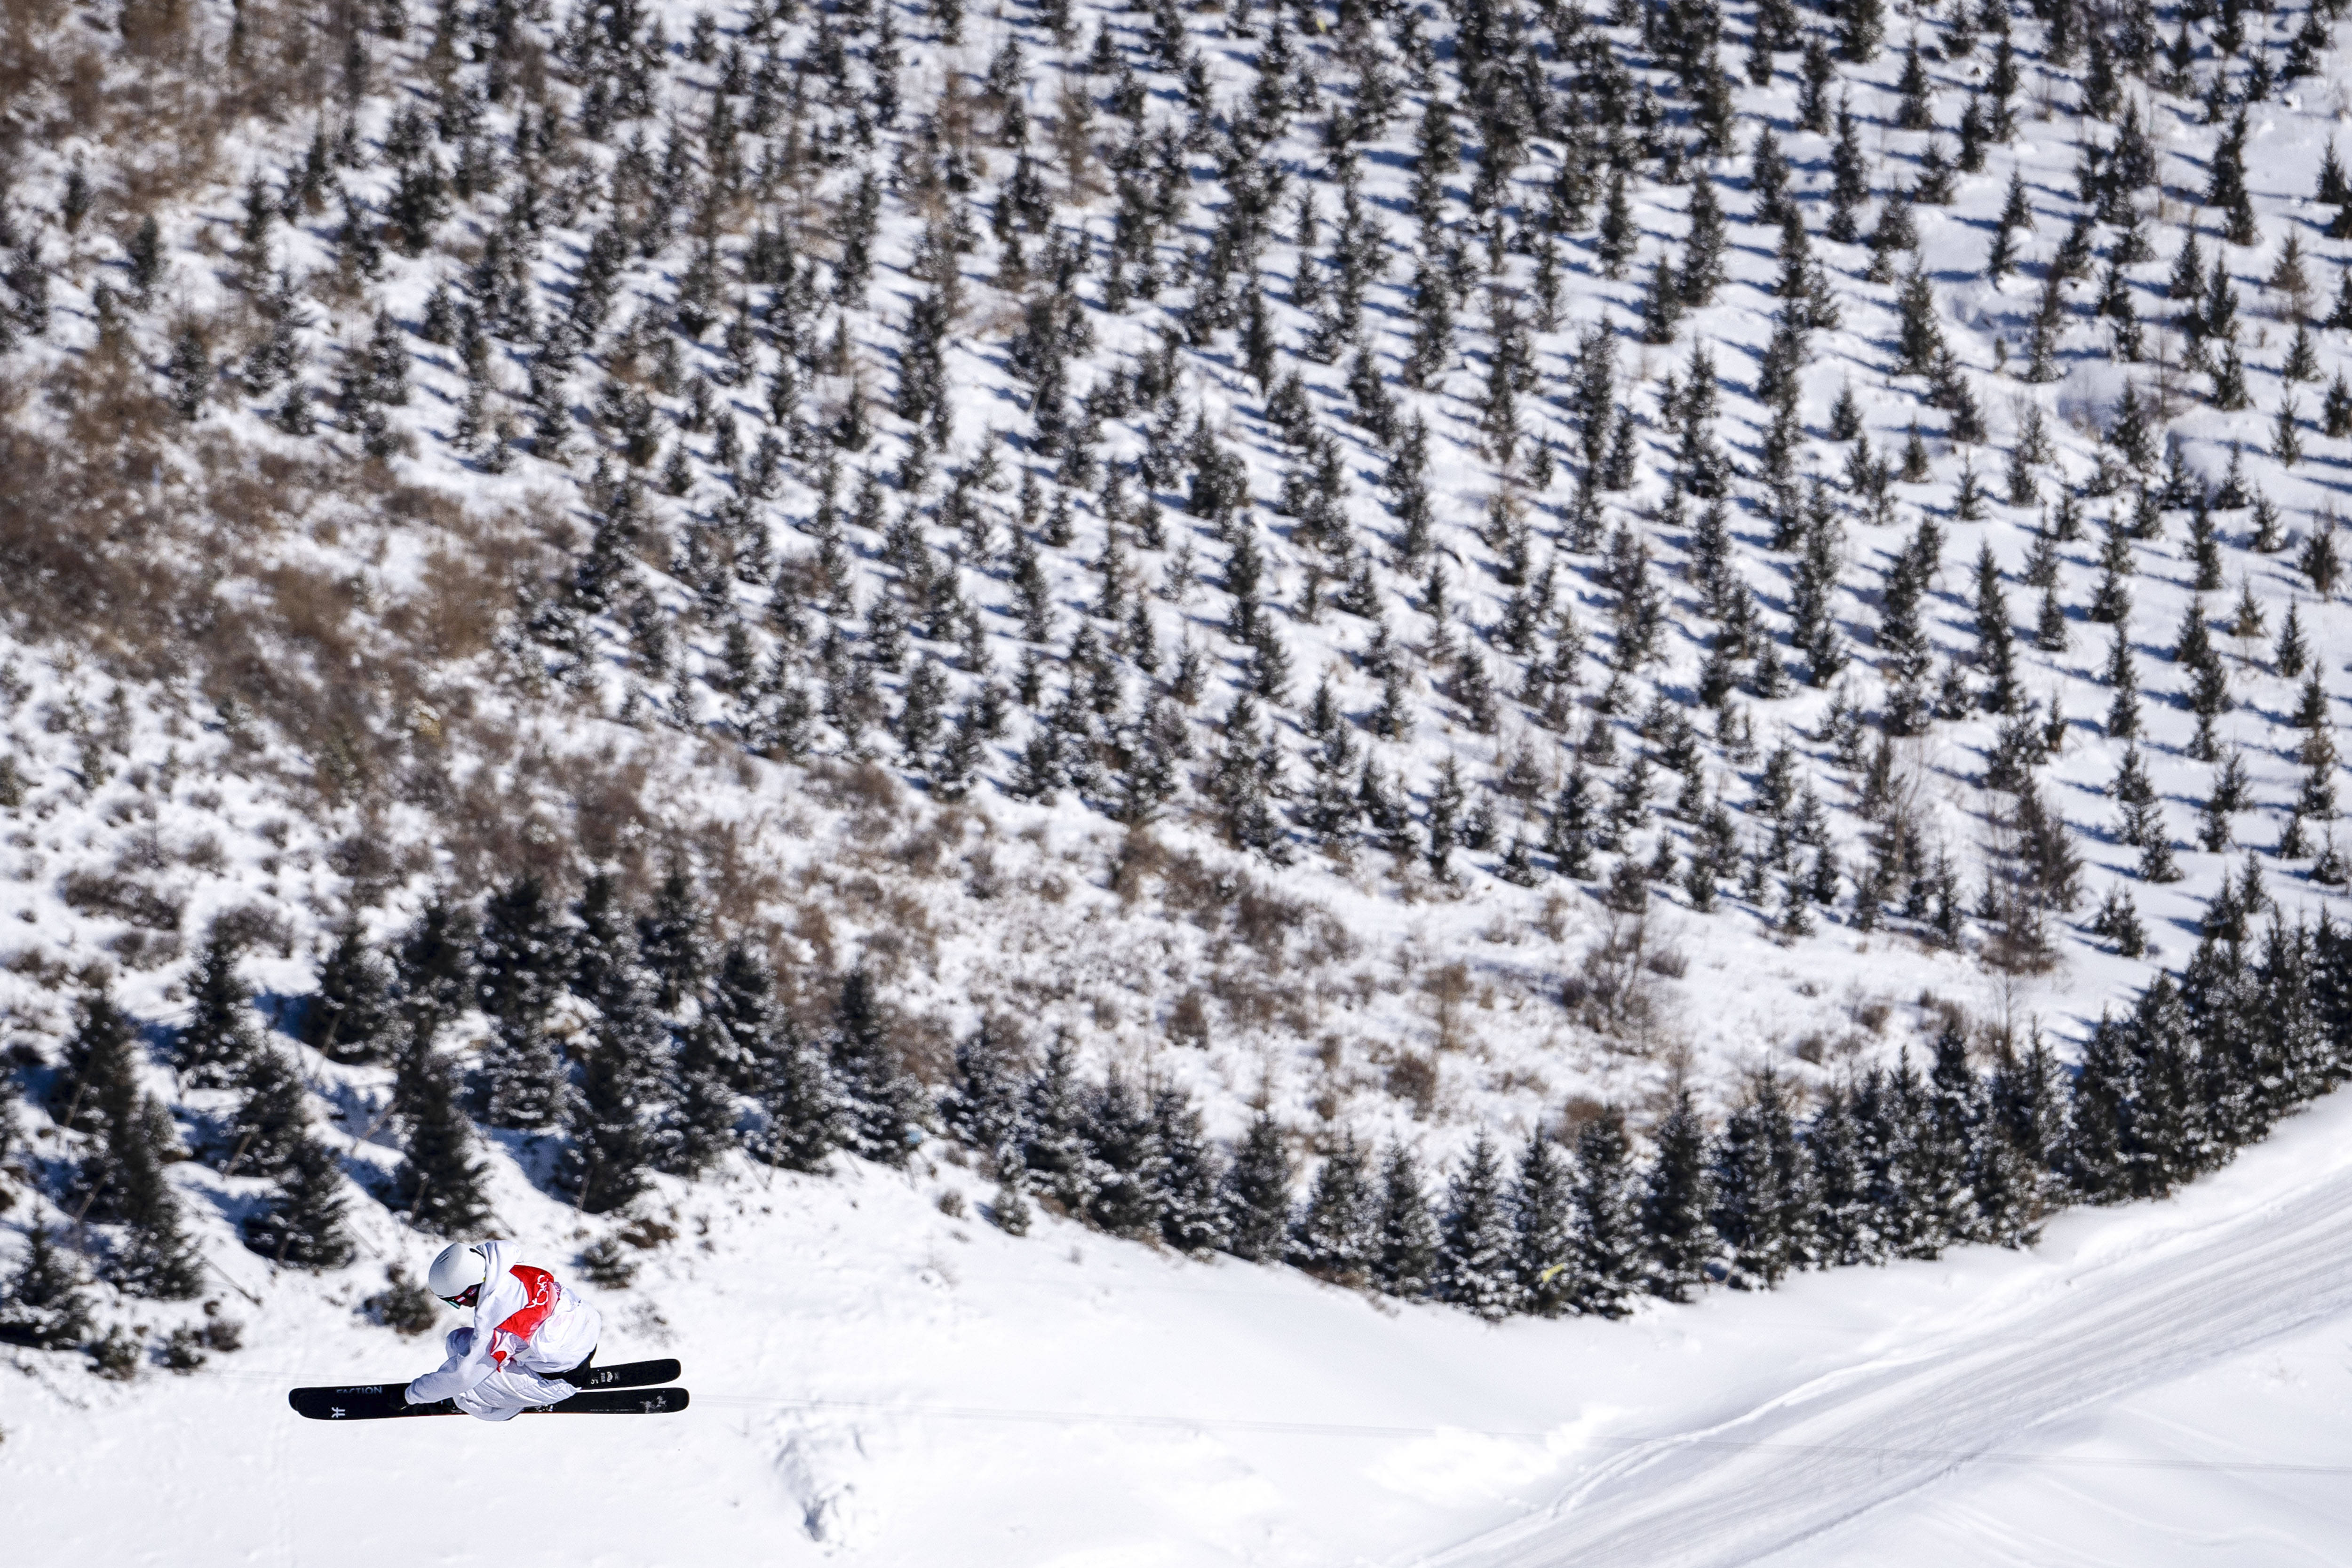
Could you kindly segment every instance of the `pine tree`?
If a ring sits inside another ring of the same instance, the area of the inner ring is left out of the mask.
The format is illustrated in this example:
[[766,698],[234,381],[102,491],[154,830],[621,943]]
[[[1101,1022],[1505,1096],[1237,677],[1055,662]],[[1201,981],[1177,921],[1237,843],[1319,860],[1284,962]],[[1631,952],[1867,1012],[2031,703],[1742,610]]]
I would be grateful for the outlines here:
[[1670,254],[1662,248],[1655,262],[1652,282],[1643,302],[1642,341],[1652,345],[1673,342],[1683,309],[1683,289],[1677,280]]
[[[467,932],[446,916],[437,903],[425,910],[404,953],[404,969],[417,972],[403,987],[414,1026],[429,1033],[454,1012],[461,985],[493,1021],[494,1037],[483,1051],[479,1078],[485,1118],[493,1127],[538,1128],[563,1119],[568,1084],[563,1061],[543,1026],[562,982],[562,947],[538,879],[525,876],[509,884],[489,899],[478,938],[467,945]],[[459,957],[462,945],[471,946],[470,963]]]
[[1094,1182],[1085,1217],[1096,1226],[1115,1235],[1140,1237],[1158,1235],[1165,1181],[1165,1157],[1158,1141],[1148,1101],[1127,1083],[1123,1074],[1115,1068],[1087,1100],[1083,1131]]
[[1590,1294],[1581,1278],[1582,1257],[1575,1229],[1575,1172],[1570,1158],[1543,1131],[1536,1131],[1522,1152],[1508,1199],[1515,1238],[1517,1300],[1520,1310],[1548,1318],[1560,1315]]
[[893,1166],[904,1164],[920,1118],[921,1090],[898,1062],[897,1050],[888,1039],[871,975],[861,967],[845,978],[837,1006],[830,1058],[840,1089],[845,1114],[843,1145],[854,1152]]
[[341,1268],[350,1261],[356,1247],[343,1223],[348,1207],[340,1160],[321,1140],[310,1136],[301,1140],[266,1206],[244,1221],[243,1233],[246,1247],[279,1266],[316,1271]]
[[[1030,1065],[1008,1025],[992,1014],[956,1047],[953,1079],[940,1100],[941,1118],[948,1134],[982,1155],[999,1159],[1006,1150],[1017,1149],[1025,1137],[1023,1100]],[[751,962],[748,954],[739,946],[730,946],[721,975]],[[764,1012],[765,974],[763,965],[760,973],[761,1006]]]
[[456,1079],[449,1063],[427,1050],[412,1078],[402,1105],[407,1128],[404,1160],[394,1179],[394,1202],[408,1212],[408,1224],[429,1234],[456,1238],[476,1233],[489,1221],[489,1205],[483,1187],[488,1167],[473,1157],[475,1134],[459,1104]]
[[1749,184],[1756,199],[1751,222],[1778,225],[1783,223],[1789,210],[1785,192],[1790,171],[1773,131],[1768,122],[1759,132],[1757,140],[1751,148]]
[[487,901],[473,952],[472,973],[478,1005],[500,1024],[527,1024],[534,1027],[543,1021],[562,984],[562,945],[541,880],[526,874],[503,886]]
[[1901,321],[1897,344],[1903,374],[1924,375],[1931,374],[1946,351],[1937,319],[1937,308],[1932,287],[1922,266],[1916,260],[1904,282],[1899,302]]
[[658,1135],[655,1163],[666,1173],[691,1176],[706,1172],[735,1143],[740,1108],[734,1086],[744,1075],[735,1058],[733,1038],[708,1011],[679,1029],[675,1068],[676,1095]]
[[655,1005],[665,1015],[675,1016],[685,998],[693,994],[708,964],[702,940],[703,918],[690,880],[682,868],[673,866],[666,874],[649,908],[635,920],[639,957],[652,979]]
[[192,321],[184,324],[175,338],[173,352],[167,363],[168,404],[184,420],[194,421],[201,416],[217,374],[199,324]]
[[1200,1112],[1180,1088],[1164,1086],[1152,1096],[1151,1124],[1162,1163],[1161,1188],[1159,1197],[1160,1239],[1181,1251],[1202,1256],[1224,1245],[1227,1236],[1220,1192],[1223,1170],[1203,1130]]
[[1714,1202],[1710,1223],[1731,1254],[1730,1279],[1735,1285],[1771,1288],[1809,1252],[1804,1232],[1811,1205],[1804,1189],[1804,1171],[1793,1125],[1776,1077],[1768,1070],[1756,1080],[1747,1102],[1733,1111],[1716,1147],[1712,1166]]
[[373,1065],[382,1062],[390,1053],[395,1036],[390,967],[367,942],[355,921],[345,924],[320,971],[318,989],[304,1004],[300,1016],[299,1038],[334,1061],[348,1065]]
[[[761,1024],[761,1047],[751,1089],[762,1112],[762,1124],[751,1142],[753,1153],[768,1163],[790,1170],[813,1173],[825,1170],[827,1156],[843,1142],[844,1116],[836,1084],[824,1052],[805,1039],[797,1026],[788,1017]],[[1020,1163],[1017,1147],[1008,1156],[999,1151],[1000,1164]]]
[[1882,0],[1849,0],[1840,7],[1838,35],[1840,54],[1850,62],[1865,64],[1874,58],[1884,36],[1884,9]]
[[1410,1151],[1399,1142],[1391,1144],[1382,1162],[1372,1274],[1376,1285],[1386,1293],[1410,1300],[1428,1294],[1435,1279],[1438,1256],[1438,1232],[1418,1166]]
[[265,1046],[255,1050],[245,1069],[246,1093],[226,1130],[225,1174],[276,1178],[284,1173],[309,1128],[304,1087],[294,1065],[281,1050]]
[[67,1349],[85,1343],[93,1332],[91,1302],[82,1284],[77,1258],[57,1245],[51,1229],[36,1224],[27,1235],[28,1249],[23,1263],[0,1293],[0,1342],[43,1350]]
[[105,1272],[115,1284],[132,1294],[159,1299],[183,1299],[194,1294],[201,1283],[199,1256],[183,1230],[179,1206],[163,1173],[166,1160],[177,1156],[171,1119],[160,1103],[138,1089],[135,1028],[103,992],[86,998],[61,1070],[51,1084],[50,1110],[61,1128],[94,1134],[88,1151],[68,1184],[64,1201],[84,1218],[124,1226],[124,1240],[109,1256]]
[[2016,713],[2021,700],[2015,661],[2014,637],[1999,567],[1988,543],[1981,546],[1976,567],[1977,585],[1975,620],[1978,641],[1977,658],[1991,682],[1984,699],[1988,709],[1999,714]]
[[1631,258],[1639,237],[1630,206],[1623,167],[1613,169],[1603,215],[1599,226],[1595,253],[1601,264],[1604,275],[1613,279],[1622,275],[1625,264]]
[[1710,304],[1724,278],[1727,233],[1726,221],[1718,203],[1712,176],[1701,171],[1694,180],[1687,209],[1689,226],[1677,275],[1683,302],[1687,308],[1697,309]]
[[1436,1292],[1444,1299],[1493,1321],[1508,1315],[1519,1303],[1514,1259],[1514,1237],[1499,1159],[1490,1137],[1482,1130],[1447,1188],[1445,1211],[1440,1226]]
[[623,1207],[643,1190],[656,1145],[652,1119],[666,1099],[660,1075],[667,1045],[644,985],[608,994],[609,1005],[595,1024],[565,1116],[566,1145],[558,1181],[583,1213],[604,1214]]
[[2310,660],[2310,650],[2302,627],[2298,601],[2291,601],[2273,649],[2273,665],[2282,678],[2294,679],[2301,677]]
[[1705,1131],[1687,1089],[1681,1091],[1655,1134],[1656,1151],[1649,1170],[1641,1215],[1648,1258],[1650,1290],[1673,1301],[1686,1300],[1704,1282],[1706,1265],[1716,1252],[1717,1239],[1708,1217],[1714,1203],[1706,1162]]
[[1281,1130],[1269,1112],[1261,1112],[1252,1122],[1226,1173],[1223,1194],[1226,1248],[1235,1257],[1253,1262],[1273,1261],[1282,1255],[1290,1220],[1290,1168]]
[[230,932],[217,926],[209,937],[190,979],[191,1014],[173,1041],[173,1058],[188,1083],[216,1088],[239,1081],[258,1043],[250,1007],[251,994],[236,973],[241,944]]
[[1622,1111],[1608,1106],[1579,1129],[1572,1199],[1578,1262],[1573,1273],[1579,1293],[1573,1304],[1580,1312],[1614,1318],[1626,1313],[1632,1296],[1641,1288],[1644,1271],[1644,1243],[1638,1190]]
[[[494,1127],[524,1129],[542,1127],[563,1119],[569,1086],[564,1062],[539,1020],[526,1016],[495,1019],[495,1035],[482,1051],[479,1076],[484,1120]],[[434,1014],[424,1013],[419,1021],[438,1021]]]
[[1027,1089],[1023,1110],[1024,1139],[1018,1163],[1026,1174],[1034,1176],[1067,1212],[1083,1213],[1093,1197],[1094,1173],[1085,1138],[1086,1108],[1083,1089],[1076,1075],[1074,1055],[1066,1039],[1058,1037],[1048,1049],[1041,1069]]
[[141,1097],[136,1108],[110,1115],[101,1189],[107,1211],[124,1226],[124,1239],[110,1256],[107,1271],[111,1281],[129,1294],[162,1300],[184,1300],[196,1295],[202,1284],[200,1254],[183,1228],[180,1207],[163,1173],[167,1154],[173,1152],[172,1121],[162,1105],[151,1097]]
[[1928,130],[1932,125],[1929,82],[1919,51],[1916,34],[1905,47],[1905,64],[1896,88],[1900,97],[1896,116],[1897,128],[1908,131]]
[[1966,1033],[1957,1019],[1948,1017],[1937,1035],[1933,1060],[1916,1118],[1913,1196],[1920,1213],[1923,1247],[1931,1255],[1934,1248],[1979,1237],[1982,1226],[1971,1182],[1972,1151],[1979,1141],[1982,1087],[1968,1062]]
[[2324,600],[2330,598],[2341,573],[2340,558],[2333,536],[2333,530],[2323,516],[2315,528],[2298,557],[2297,565],[2311,584],[2314,592]]
[[438,895],[429,901],[404,937],[396,954],[396,991],[401,1009],[410,1019],[407,1032],[413,1037],[430,1036],[478,1000],[472,956],[476,935],[470,916]]
[[[1906,1050],[1894,1070],[1874,1068],[1861,1075],[1853,1089],[1853,1111],[1873,1215],[1874,1245],[1879,1257],[1933,1256],[1937,1244],[1918,1189],[1919,1123],[1924,1089]],[[1939,865],[1938,873],[1949,875],[1948,868]]]
[[2282,399],[2274,419],[2271,452],[2283,467],[2291,468],[2302,458],[2303,451],[2299,432],[2299,405],[2291,395]]
[[1377,1199],[1370,1185],[1364,1153],[1349,1133],[1325,1161],[1309,1187],[1308,1194],[1291,1227],[1289,1259],[1301,1268],[1335,1282],[1352,1284],[1364,1280],[1375,1259],[1379,1245]]
[[1832,1084],[1804,1131],[1805,1160],[1811,1176],[1813,1208],[1808,1225],[1823,1266],[1850,1266],[1884,1258],[1862,1137],[1848,1089]]
[[2130,1195],[2122,1131],[2126,1107],[2135,1097],[2137,1062],[2125,1031],[2112,1017],[2103,1017],[2085,1051],[2072,1099],[2065,1152],[2068,1180],[2078,1196],[2094,1203],[2116,1202]]
[[111,1107],[136,1099],[134,1025],[115,1005],[110,993],[99,992],[81,1001],[74,1034],[67,1040],[61,1069],[52,1078],[46,1107],[54,1121],[65,1131],[103,1131]]

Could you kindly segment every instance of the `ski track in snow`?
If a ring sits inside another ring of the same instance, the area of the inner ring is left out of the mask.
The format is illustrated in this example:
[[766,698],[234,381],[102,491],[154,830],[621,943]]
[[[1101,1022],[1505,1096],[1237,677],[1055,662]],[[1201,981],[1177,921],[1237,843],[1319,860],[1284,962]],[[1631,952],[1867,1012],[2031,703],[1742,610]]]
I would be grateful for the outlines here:
[[1975,1331],[1817,1378],[1728,1422],[1646,1445],[1603,1463],[1543,1512],[1425,1560],[1429,1568],[1600,1568],[1615,1563],[1705,1568],[1780,1560],[1845,1523],[1975,1465],[2032,1463],[2032,1435],[2057,1416],[2181,1374],[2352,1308],[2352,1170],[2338,1170],[2273,1201],[2252,1203],[2210,1226],[2065,1276],[2060,1289]]

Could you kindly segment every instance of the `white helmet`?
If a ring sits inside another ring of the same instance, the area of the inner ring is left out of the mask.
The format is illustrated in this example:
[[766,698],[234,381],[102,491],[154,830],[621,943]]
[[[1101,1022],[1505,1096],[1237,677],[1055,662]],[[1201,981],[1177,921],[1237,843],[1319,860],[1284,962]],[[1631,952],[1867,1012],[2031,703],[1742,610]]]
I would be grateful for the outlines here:
[[428,1278],[429,1288],[435,1295],[455,1305],[468,1305],[472,1302],[458,1300],[487,1279],[487,1256],[482,1244],[460,1243],[451,1244],[437,1255],[430,1268]]

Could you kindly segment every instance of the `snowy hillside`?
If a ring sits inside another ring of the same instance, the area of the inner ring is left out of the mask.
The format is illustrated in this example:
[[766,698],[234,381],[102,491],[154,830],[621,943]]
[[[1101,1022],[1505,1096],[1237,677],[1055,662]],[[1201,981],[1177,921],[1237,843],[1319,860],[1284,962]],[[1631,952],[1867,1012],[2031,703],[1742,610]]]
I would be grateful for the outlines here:
[[[2171,1194],[2352,1075],[2352,976],[2335,736],[2351,631],[2337,500],[2352,449],[2352,190],[2336,153],[2343,62],[2330,6],[1643,5],[930,5],[132,0],[0,17],[0,782],[7,1089],[0,1099],[0,1330],[57,1399],[137,1400],[88,1378],[289,1378],[318,1333],[387,1356],[425,1237],[498,1230],[606,1288],[820,1256],[856,1274],[945,1225],[1028,1289],[1063,1247],[1349,1317],[1370,1360],[1394,1322],[1492,1377],[1483,1318],[1582,1316],[1601,1344],[1719,1286],[1868,1291],[1849,1266],[2031,1243],[2070,1207]],[[936,1211],[874,1220],[855,1195],[909,1181]]]

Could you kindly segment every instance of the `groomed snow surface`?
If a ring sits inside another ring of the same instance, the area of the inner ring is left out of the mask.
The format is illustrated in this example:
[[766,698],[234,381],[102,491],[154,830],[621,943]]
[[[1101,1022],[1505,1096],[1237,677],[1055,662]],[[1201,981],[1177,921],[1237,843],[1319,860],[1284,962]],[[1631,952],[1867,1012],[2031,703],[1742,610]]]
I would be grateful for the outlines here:
[[[90,1377],[80,1357],[21,1352],[0,1386],[0,1508],[10,1562],[31,1564],[879,1563],[1069,1568],[1227,1563],[1620,1564],[2336,1563],[2352,1544],[2352,1098],[2336,1096],[2174,1202],[2064,1215],[2031,1254],[1970,1247],[1940,1262],[1800,1276],[1769,1296],[1717,1292],[1690,1308],[1648,1303],[1633,1321],[1483,1323],[1454,1310],[1380,1303],[1282,1269],[1181,1261],[1045,1218],[1023,1240],[937,1206],[982,1186],[953,1165],[824,1182],[737,1175],[681,1201],[679,1234],[624,1291],[603,1292],[605,1362],[667,1352],[684,1360],[694,1407],[677,1417],[316,1426],[286,1409],[287,1385],[409,1376],[433,1360],[433,1342],[400,1340],[352,1310],[384,1259],[318,1279],[284,1276],[247,1322],[252,1349],[181,1378],[152,1371],[127,1387]],[[541,1201],[533,1241],[551,1261],[570,1252],[562,1210]],[[258,1260],[214,1253],[261,1288]]]

